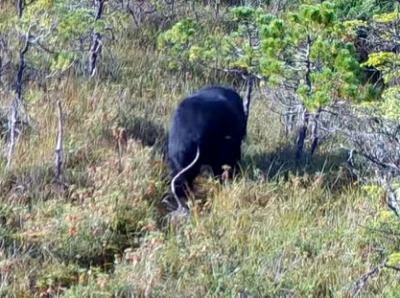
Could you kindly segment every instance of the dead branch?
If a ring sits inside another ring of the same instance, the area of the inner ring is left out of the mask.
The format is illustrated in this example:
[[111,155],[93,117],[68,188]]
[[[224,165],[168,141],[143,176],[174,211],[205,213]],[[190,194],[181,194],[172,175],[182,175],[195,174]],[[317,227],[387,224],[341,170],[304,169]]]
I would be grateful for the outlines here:
[[364,287],[370,280],[379,276],[382,270],[382,268],[386,266],[386,260],[384,260],[384,261],[369,272],[365,274],[359,279],[355,282],[355,284],[348,292],[347,297],[355,298],[359,296],[361,292]]
[[400,271],[400,267],[388,265],[386,265],[383,267],[397,271]]
[[[400,212],[396,191],[393,188],[393,182],[397,181],[400,176],[400,129],[398,121],[385,118],[381,111],[374,109],[355,107],[340,104],[335,107],[330,107],[321,111],[321,117],[326,119],[318,119],[319,130],[326,131],[331,134],[338,134],[342,140],[339,148],[345,149],[348,154],[348,158],[347,162],[350,170],[361,182],[367,184],[376,183],[384,189],[387,206],[392,209],[398,217]],[[323,123],[329,123],[329,126]]]

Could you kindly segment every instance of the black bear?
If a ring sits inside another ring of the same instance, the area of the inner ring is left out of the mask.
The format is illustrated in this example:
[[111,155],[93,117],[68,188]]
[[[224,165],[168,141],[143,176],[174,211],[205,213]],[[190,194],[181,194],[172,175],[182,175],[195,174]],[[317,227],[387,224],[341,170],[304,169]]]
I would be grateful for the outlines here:
[[212,168],[214,175],[218,176],[223,173],[222,165],[228,165],[232,168],[236,167],[237,163],[241,158],[241,144],[246,132],[246,125],[247,119],[243,101],[239,94],[231,88],[219,86],[213,86],[204,88],[184,99],[179,105],[173,116],[168,135],[167,152],[167,161],[172,175],[171,189],[176,201],[178,210],[187,209],[185,201],[185,192],[192,188],[193,181],[199,173],[202,165],[208,165]]

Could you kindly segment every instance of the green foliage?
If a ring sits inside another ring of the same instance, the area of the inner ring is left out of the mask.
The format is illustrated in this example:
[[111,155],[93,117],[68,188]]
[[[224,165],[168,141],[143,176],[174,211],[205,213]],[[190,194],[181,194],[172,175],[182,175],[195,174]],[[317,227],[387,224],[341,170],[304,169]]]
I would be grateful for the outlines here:
[[389,23],[394,21],[398,18],[398,14],[399,14],[397,9],[393,11],[388,13],[374,15],[373,20],[379,22],[385,23]]
[[230,10],[231,19],[237,23],[235,30],[225,33],[220,30],[215,30],[213,34],[203,37],[207,27],[194,24],[192,20],[179,22],[169,30],[160,36],[159,49],[165,52],[177,67],[178,61],[195,66],[196,63],[210,67],[216,67],[240,70],[256,74],[269,80],[269,84],[274,85],[283,83],[297,87],[297,94],[308,110],[314,110],[320,107],[328,105],[337,98],[360,101],[366,100],[372,94],[364,91],[358,80],[361,68],[357,60],[357,55],[353,45],[342,41],[341,37],[346,31],[346,27],[341,24],[337,17],[334,3],[325,1],[321,4],[302,4],[297,12],[291,12],[283,19],[266,13],[261,9],[255,9],[248,7],[235,7]]
[[399,118],[400,114],[400,107],[398,95],[400,91],[400,87],[399,86],[396,86],[385,89],[382,94],[382,99],[383,100],[378,103],[377,108],[382,118],[395,121],[397,122]]
[[[361,66],[365,66],[377,68],[382,74],[382,78],[387,86],[382,94],[382,99],[376,106],[381,117],[396,121],[400,118],[400,114],[398,94],[400,90],[399,86],[400,82],[400,73],[399,69],[400,65],[400,57],[397,52],[380,51],[368,54],[368,60],[364,62]],[[393,47],[392,42],[398,38],[398,30],[392,30],[392,28],[396,27],[398,28],[399,15],[397,9],[391,12],[375,15],[371,24],[367,28],[376,36],[374,42],[377,46],[385,48]],[[364,27],[366,23],[354,23],[353,30],[355,30],[359,27]]]
[[376,5],[377,0],[335,0],[336,9],[337,13],[340,18],[349,19],[367,19],[371,17],[375,13],[379,12],[382,8]]
[[184,63],[188,60],[192,60],[193,55],[197,50],[195,46],[190,53],[189,49],[192,47],[192,42],[194,39],[198,28],[198,24],[194,20],[190,18],[186,18],[176,23],[171,29],[164,33],[159,36],[158,41],[158,48],[163,50],[167,50],[173,58],[169,63],[170,68],[175,68],[179,66],[178,62]]
[[400,253],[398,252],[396,253],[394,253],[389,256],[387,264],[391,266],[398,266],[400,263]]
[[391,52],[380,52],[376,53],[373,53],[369,54],[368,60],[361,65],[364,66],[371,66],[375,67],[382,68],[386,67],[384,70],[388,70],[387,67],[392,67],[394,66],[394,65],[398,60],[397,56],[395,53]]
[[[358,79],[360,69],[354,47],[350,44],[341,41],[340,37],[344,30],[343,26],[336,21],[333,3],[325,2],[321,5],[302,5],[297,13],[291,13],[288,19],[280,30],[280,34],[273,34],[275,26],[264,30],[261,41],[265,61],[262,69],[264,77],[270,74],[282,75],[282,81],[295,80],[301,84],[296,93],[308,109],[313,110],[326,105],[337,98],[352,100],[359,100],[361,95]],[[275,68],[278,64],[283,65],[279,68]],[[304,55],[298,54],[305,51]]]
[[52,71],[61,71],[70,66],[73,61],[79,61],[83,62],[87,57],[89,48],[91,41],[91,35],[94,31],[103,35],[111,30],[116,31],[126,28],[128,17],[125,12],[111,6],[111,4],[106,3],[104,7],[104,16],[98,20],[95,19],[96,9],[92,1],[74,1],[74,2],[62,0],[35,0],[24,8],[21,18],[19,19],[15,11],[9,11],[7,21],[0,20],[0,30],[9,34],[8,40],[12,48],[21,50],[25,44],[27,34],[31,35],[30,42],[30,49],[26,54],[27,63],[38,69]]

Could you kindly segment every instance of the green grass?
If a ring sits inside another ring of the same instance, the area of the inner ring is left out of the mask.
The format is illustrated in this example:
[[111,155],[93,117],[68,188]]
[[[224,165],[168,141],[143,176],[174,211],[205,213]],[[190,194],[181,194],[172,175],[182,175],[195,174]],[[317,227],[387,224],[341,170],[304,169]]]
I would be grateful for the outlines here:
[[[0,170],[0,297],[240,297],[287,297],[344,297],[358,279],[389,255],[399,249],[399,236],[382,233],[376,230],[395,231],[399,225],[377,197],[370,197],[350,179],[344,167],[342,154],[328,153],[328,146],[322,146],[312,164],[305,168],[294,168],[292,142],[280,133],[281,127],[277,115],[268,110],[265,100],[260,97],[252,103],[247,140],[243,146],[242,174],[227,185],[220,185],[210,177],[203,175],[197,179],[198,195],[189,217],[168,222],[168,217],[160,202],[167,189],[167,170],[162,158],[161,147],[173,110],[183,97],[216,79],[212,74],[186,78],[185,74],[172,74],[165,70],[165,59],[148,46],[139,45],[130,41],[116,44],[111,50],[118,59],[112,63],[104,63],[99,77],[90,82],[72,75],[55,84],[49,83],[45,92],[34,86],[27,86],[32,94],[29,104],[29,113],[33,120],[33,129],[24,131],[18,143],[10,173]],[[69,186],[66,191],[53,183],[54,151],[57,133],[57,114],[55,101],[59,97],[62,101],[65,113],[64,176]],[[367,297],[398,297],[398,278],[392,271],[384,271],[379,278],[369,281],[362,293]],[[115,136],[124,128],[129,138],[120,157]],[[1,93],[1,110],[6,110],[12,98]],[[6,149],[6,143],[1,141],[0,150]],[[228,83],[227,78],[217,78],[221,82]]]

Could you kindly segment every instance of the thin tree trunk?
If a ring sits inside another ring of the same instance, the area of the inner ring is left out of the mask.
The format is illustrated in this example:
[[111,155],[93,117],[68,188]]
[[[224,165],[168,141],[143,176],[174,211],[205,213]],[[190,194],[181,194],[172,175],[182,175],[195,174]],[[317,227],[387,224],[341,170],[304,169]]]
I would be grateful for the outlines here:
[[[98,32],[94,31],[93,33],[92,44],[90,49],[89,68],[89,75],[90,77],[94,76],[94,75],[96,71],[96,65],[97,59],[101,49],[101,34]],[[98,21],[102,16],[104,5],[104,0],[95,0],[95,1],[97,8],[95,21]]]
[[295,110],[292,105],[287,108],[286,115],[284,115],[284,124],[285,136],[287,137],[292,133],[293,129],[293,124],[295,121]]
[[303,154],[305,141],[307,134],[308,125],[309,121],[309,113],[306,109],[303,114],[302,125],[299,130],[297,143],[296,156],[295,155],[297,163],[301,159]]
[[314,154],[319,144],[318,127],[318,122],[320,115],[321,110],[319,108],[318,110],[315,114],[313,120],[313,130],[312,132],[313,140],[310,151],[311,157]]
[[247,94],[246,101],[244,106],[245,110],[244,108],[246,119],[246,124],[247,124],[249,116],[252,92],[254,83],[254,78],[250,74],[247,80]]
[[[310,115],[306,108],[303,106],[304,110],[302,122],[302,126],[299,130],[299,134],[297,143],[296,158],[296,162],[300,161],[304,151],[304,147],[305,141],[307,134],[308,127]],[[312,45],[312,41],[310,36],[311,35],[307,34],[307,42],[306,59],[305,64],[306,62],[306,69],[305,80],[308,87],[308,93],[309,97],[312,93],[311,72],[310,50]]]
[[16,96],[12,103],[9,123],[10,137],[8,148],[6,169],[10,168],[12,160],[12,156],[14,152],[17,139],[19,134],[17,125],[20,121],[20,111],[23,107],[23,98],[22,94],[23,86],[23,74],[25,67],[25,55],[29,49],[30,44],[29,40],[30,36],[29,30],[26,36],[25,44],[19,55],[20,60],[16,78]]
[[217,18],[219,14],[220,6],[220,0],[216,0],[215,3],[215,18]]
[[16,82],[16,91],[17,99],[22,101],[22,94],[23,76],[23,72],[25,68],[25,55],[29,49],[30,44],[29,42],[30,34],[28,33],[26,37],[26,39],[24,47],[20,53],[20,60],[18,69],[17,73]]
[[171,11],[172,13],[171,14],[173,19],[175,15],[175,0],[172,0],[171,3]]
[[22,17],[24,8],[24,0],[17,0],[17,4],[18,16],[20,18]]

